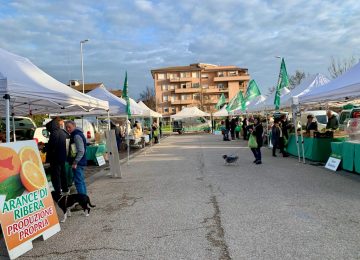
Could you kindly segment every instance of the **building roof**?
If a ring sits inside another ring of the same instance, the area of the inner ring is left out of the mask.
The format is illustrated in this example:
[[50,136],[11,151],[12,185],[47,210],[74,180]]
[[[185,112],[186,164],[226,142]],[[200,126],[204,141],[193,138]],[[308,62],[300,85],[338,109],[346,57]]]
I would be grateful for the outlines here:
[[223,70],[221,71],[228,70],[239,70],[244,71],[246,74],[248,70],[247,68],[241,68],[236,66],[230,65],[232,66],[220,66],[212,64],[200,63],[194,63],[196,64],[191,64],[188,66],[181,66],[167,67],[155,69],[151,70],[151,73],[154,79],[154,73],[165,72],[173,72],[194,71],[216,71]]
[[[101,86],[103,86],[105,85],[101,82],[97,83],[85,83],[84,86],[84,92],[86,93],[91,91]],[[122,90],[116,89],[108,89],[111,93],[118,97],[121,97],[122,95]],[[82,92],[82,87],[83,87],[81,82],[77,82],[80,84],[76,86],[70,86],[74,89],[79,90],[77,91]]]

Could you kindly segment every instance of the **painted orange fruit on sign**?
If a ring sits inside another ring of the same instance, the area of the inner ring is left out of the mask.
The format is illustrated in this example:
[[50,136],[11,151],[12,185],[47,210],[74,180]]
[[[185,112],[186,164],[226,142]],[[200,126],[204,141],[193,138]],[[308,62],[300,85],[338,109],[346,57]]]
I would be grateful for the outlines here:
[[27,161],[22,164],[20,175],[21,181],[22,183],[25,187],[27,191],[32,192],[38,190],[46,186],[47,181],[44,175],[41,170],[36,164],[31,161]]
[[41,167],[41,162],[36,152],[33,148],[28,146],[24,146],[19,152],[19,156],[21,163],[23,163],[27,161],[30,161],[37,165],[39,167]]
[[9,177],[14,175],[19,174],[21,166],[21,162],[17,153],[12,148],[6,147],[0,147],[0,183],[2,182]]

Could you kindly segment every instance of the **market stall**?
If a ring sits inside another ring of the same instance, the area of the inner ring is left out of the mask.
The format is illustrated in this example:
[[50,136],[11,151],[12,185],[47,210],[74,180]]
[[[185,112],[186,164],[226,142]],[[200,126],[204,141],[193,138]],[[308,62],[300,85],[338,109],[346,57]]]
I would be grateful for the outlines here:
[[360,142],[354,141],[346,141],[344,142],[335,142],[331,143],[332,154],[337,157],[340,157],[342,161],[341,167],[345,170],[349,171],[353,171],[357,173],[360,173]]
[[[341,142],[346,140],[348,138],[344,137],[324,138],[319,138],[309,137],[303,136],[304,144],[304,155],[306,159],[317,162],[326,162],[331,154],[331,142]],[[289,137],[287,146],[286,150],[290,155],[298,156],[298,151],[295,134],[290,134]],[[299,144],[300,154],[303,154],[302,146]],[[301,138],[299,135],[299,142],[301,142]]]

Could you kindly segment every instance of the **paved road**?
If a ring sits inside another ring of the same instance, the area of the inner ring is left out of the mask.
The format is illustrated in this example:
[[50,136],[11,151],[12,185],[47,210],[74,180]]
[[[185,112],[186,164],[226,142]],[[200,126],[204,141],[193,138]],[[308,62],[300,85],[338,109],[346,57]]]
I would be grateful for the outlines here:
[[[222,142],[219,136],[203,135],[170,136],[146,154],[141,154],[132,159],[130,166],[123,166],[123,179],[111,179],[105,176],[99,176],[89,187],[91,199],[97,206],[88,218],[77,212],[63,224],[61,233],[45,241],[35,241],[33,250],[25,255],[22,259],[211,259],[360,259],[360,176],[347,173],[335,174],[317,166],[299,164],[295,158],[272,158],[269,150],[263,149],[264,158],[262,165],[253,165],[253,156],[243,141]],[[240,157],[238,166],[224,166],[221,154],[237,153]]]

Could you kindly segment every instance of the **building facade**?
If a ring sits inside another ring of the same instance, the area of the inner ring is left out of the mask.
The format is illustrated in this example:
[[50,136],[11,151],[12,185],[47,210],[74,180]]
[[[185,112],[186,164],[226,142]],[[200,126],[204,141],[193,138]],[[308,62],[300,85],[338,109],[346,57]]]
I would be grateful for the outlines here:
[[156,110],[164,116],[169,116],[181,111],[183,107],[192,106],[196,106],[200,109],[206,112],[214,112],[216,104],[223,93],[227,102],[241,90],[245,93],[250,77],[246,68],[241,68],[234,66],[220,66],[209,64],[198,63],[187,66],[169,67],[151,70],[152,76],[154,80],[154,85],[156,100]]

